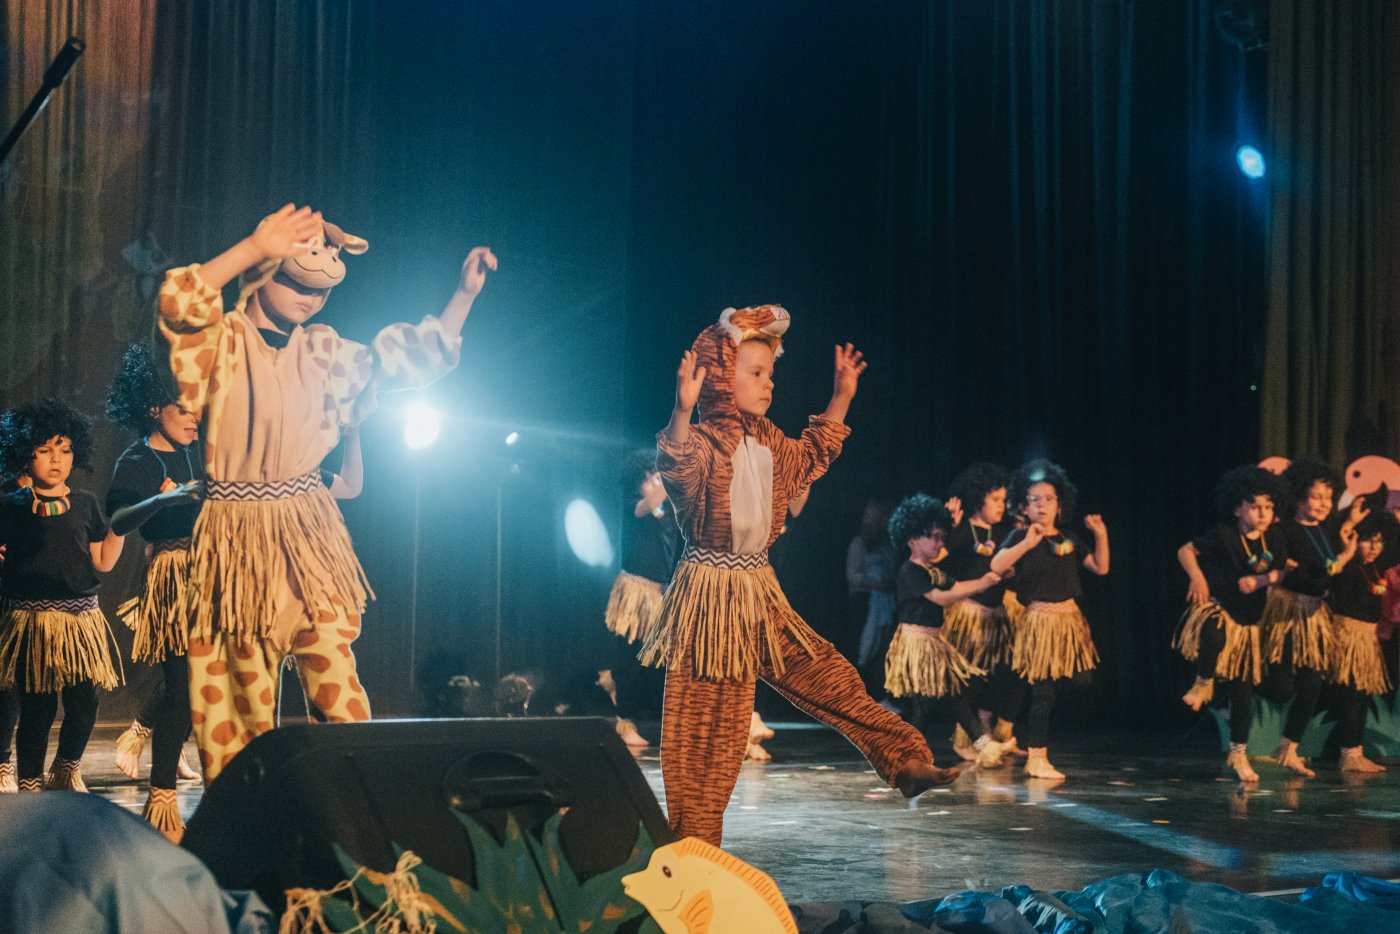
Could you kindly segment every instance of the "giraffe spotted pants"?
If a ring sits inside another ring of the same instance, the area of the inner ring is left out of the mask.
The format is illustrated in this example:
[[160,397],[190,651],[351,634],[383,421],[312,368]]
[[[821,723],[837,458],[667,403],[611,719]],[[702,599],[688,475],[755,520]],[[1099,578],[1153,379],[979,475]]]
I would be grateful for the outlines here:
[[216,632],[209,641],[191,638],[188,653],[192,720],[206,783],[213,780],[236,754],[259,735],[274,728],[280,669],[287,655],[294,656],[307,697],[333,722],[361,721],[370,719],[369,699],[357,676],[355,659],[350,646],[360,633],[360,616],[339,607],[321,612],[295,636],[289,652],[278,651],[266,640],[242,641],[225,632]]

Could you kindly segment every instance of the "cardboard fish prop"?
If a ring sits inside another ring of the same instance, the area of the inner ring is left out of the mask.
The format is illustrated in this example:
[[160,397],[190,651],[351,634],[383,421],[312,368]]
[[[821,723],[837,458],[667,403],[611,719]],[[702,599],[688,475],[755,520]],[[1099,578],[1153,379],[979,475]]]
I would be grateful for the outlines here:
[[797,934],[797,927],[775,882],[765,873],[710,844],[696,838],[689,838],[655,849],[645,870],[622,877],[625,894],[642,904],[665,934]]

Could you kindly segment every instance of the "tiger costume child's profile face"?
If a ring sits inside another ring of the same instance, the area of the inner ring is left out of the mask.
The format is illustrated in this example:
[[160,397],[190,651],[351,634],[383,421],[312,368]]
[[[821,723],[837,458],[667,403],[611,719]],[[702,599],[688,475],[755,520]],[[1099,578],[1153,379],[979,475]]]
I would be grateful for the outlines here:
[[701,420],[741,416],[763,417],[771,403],[773,387],[772,378],[774,360],[782,353],[781,340],[790,323],[789,313],[782,306],[767,304],[740,309],[728,308],[722,312],[718,322],[702,331],[693,344],[697,365],[707,368],[698,406]]

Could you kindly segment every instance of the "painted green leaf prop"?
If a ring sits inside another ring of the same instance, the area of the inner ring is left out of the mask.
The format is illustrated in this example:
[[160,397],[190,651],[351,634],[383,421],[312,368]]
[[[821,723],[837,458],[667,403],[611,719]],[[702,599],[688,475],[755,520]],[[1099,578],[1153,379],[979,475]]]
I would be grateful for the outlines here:
[[[1251,724],[1247,751],[1250,756],[1270,756],[1274,754],[1281,742],[1288,709],[1288,704],[1278,704],[1256,696],[1253,701],[1253,718]],[[1335,724],[1324,721],[1324,714],[1318,713],[1310,720],[1299,742],[1298,751],[1301,756],[1308,757],[1319,755]],[[1228,749],[1230,738],[1230,730],[1227,710],[1212,706],[1211,711],[1220,732],[1222,751]]]
[[[477,879],[475,888],[428,866],[412,853],[394,846],[398,862],[392,873],[380,873],[360,865],[337,846],[336,856],[349,879],[329,890],[290,889],[280,932],[351,932],[409,934],[448,931],[517,934],[612,934],[622,925],[645,914],[645,908],[624,894],[621,877],[645,868],[656,845],[639,822],[636,840],[626,861],[581,883],[563,854],[559,833],[562,814],[555,814],[543,826],[540,840],[522,830],[508,814],[504,840],[498,844],[488,830],[468,816],[456,814],[471,841]],[[652,919],[646,917],[639,931],[660,934]]]
[[1366,721],[1364,739],[1365,751],[1373,755],[1387,757],[1400,755],[1400,691],[1388,698],[1376,697]]

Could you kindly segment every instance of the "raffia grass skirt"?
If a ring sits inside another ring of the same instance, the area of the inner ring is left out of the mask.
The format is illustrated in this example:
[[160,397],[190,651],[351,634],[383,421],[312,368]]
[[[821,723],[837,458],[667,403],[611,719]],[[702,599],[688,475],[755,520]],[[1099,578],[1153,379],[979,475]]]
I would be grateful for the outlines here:
[[[94,599],[90,601],[8,601],[0,615],[0,690],[15,686],[21,655],[25,663],[26,675],[19,688],[26,693],[53,693],[71,685],[87,682],[108,690],[118,686],[120,679],[112,660],[115,642],[107,620]],[[64,604],[87,603],[80,610],[53,608]]]
[[1387,694],[1392,690],[1377,632],[1377,625],[1339,614],[1333,614],[1334,639],[1330,680],[1366,694]]
[[[1329,672],[1334,630],[1330,610],[1321,598],[1298,594],[1285,588],[1275,586],[1270,590],[1259,625],[1263,634],[1265,659],[1270,664],[1288,664],[1295,668],[1308,668],[1323,672]],[[1286,643],[1289,657],[1285,658]]]
[[1172,646],[1188,661],[1195,662],[1199,658],[1202,633],[1209,627],[1217,626],[1224,629],[1224,643],[1215,665],[1215,677],[1225,680],[1243,681],[1255,685],[1260,683],[1263,672],[1260,631],[1257,625],[1239,625],[1228,612],[1217,603],[1209,602],[1205,604],[1189,606],[1182,618],[1172,641]]
[[1014,635],[1011,620],[1004,607],[989,607],[971,599],[963,599],[951,605],[944,611],[943,638],[974,667],[990,670],[999,664],[1011,662]]
[[638,658],[644,665],[674,667],[689,654],[695,678],[710,680],[732,679],[751,681],[766,669],[780,674],[784,669],[781,634],[785,633],[810,655],[822,640],[790,606],[770,565],[749,569],[733,569],[682,559],[663,597],[655,626],[644,642]]
[[1016,593],[1008,589],[1003,592],[1003,606],[1014,629],[1019,627],[1021,619],[1024,615],[1025,607],[1021,603]]
[[985,676],[987,671],[973,665],[945,638],[945,634],[936,628],[900,623],[894,633],[885,658],[885,688],[890,695],[898,698],[912,696],[943,697],[960,693],[971,678]]
[[345,608],[360,614],[373,595],[354,550],[342,516],[328,490],[318,482],[311,490],[283,498],[260,500],[206,499],[196,522],[191,550],[190,575],[185,598],[192,636],[207,642],[217,630],[232,633],[241,643],[268,637],[274,629],[274,595],[289,592],[312,612]]
[[620,571],[613,583],[605,613],[605,622],[609,631],[625,639],[629,644],[638,641],[645,641],[658,619],[662,601],[662,588],[659,583],[625,571]]
[[1060,602],[1034,601],[1027,605],[1023,617],[1016,628],[1012,664],[1013,670],[1029,682],[1067,678],[1094,669],[1099,661],[1087,621],[1076,602],[1072,599]]
[[156,543],[147,570],[142,594],[123,603],[115,614],[134,634],[131,660],[155,665],[163,662],[168,655],[185,655],[188,649],[188,626],[184,601],[190,566],[189,539]]

